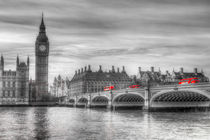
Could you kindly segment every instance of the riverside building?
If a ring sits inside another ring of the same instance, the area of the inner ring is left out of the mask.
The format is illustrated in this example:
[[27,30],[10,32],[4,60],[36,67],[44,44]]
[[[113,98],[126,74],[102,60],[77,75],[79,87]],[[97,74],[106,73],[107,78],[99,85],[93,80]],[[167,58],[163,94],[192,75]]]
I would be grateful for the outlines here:
[[15,105],[28,104],[29,102],[29,58],[28,56],[27,63],[27,64],[24,62],[19,62],[19,57],[17,57],[16,64],[16,71],[8,70],[4,70],[4,58],[5,57],[1,56],[0,69],[0,105]]
[[114,89],[123,89],[127,88],[132,84],[132,80],[127,74],[125,70],[124,65],[122,70],[121,73],[118,67],[116,72],[114,66],[112,66],[112,70],[111,70],[108,72],[104,72],[101,65],[99,66],[99,70],[97,71],[92,71],[90,66],[89,64],[87,69],[87,67],[82,68],[77,71],[75,71],[75,73],[73,77],[69,83],[69,95],[83,94],[92,93],[99,93],[103,91],[104,91],[104,87],[109,86],[114,86]]
[[180,71],[176,72],[173,69],[172,73],[169,73],[169,71],[165,71],[167,72],[164,74],[161,73],[160,69],[157,71],[154,70],[154,66],[153,68],[152,66],[150,71],[143,71],[142,72],[141,67],[139,67],[139,71],[137,77],[137,81],[140,81],[141,84],[145,84],[147,80],[148,81],[149,81],[151,85],[166,84],[178,84],[180,80],[190,78],[198,78],[199,82],[209,82],[209,78],[205,76],[205,75],[202,69],[201,72],[198,72],[197,68],[194,68],[194,72],[184,72],[184,69],[182,68],[180,68]]

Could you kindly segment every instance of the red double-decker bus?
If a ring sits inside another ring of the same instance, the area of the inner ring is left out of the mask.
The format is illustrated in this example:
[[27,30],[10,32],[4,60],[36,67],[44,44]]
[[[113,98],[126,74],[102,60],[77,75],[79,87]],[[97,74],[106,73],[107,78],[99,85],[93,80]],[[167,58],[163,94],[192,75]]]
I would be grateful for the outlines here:
[[130,86],[128,87],[130,88],[140,88],[140,85],[132,85]]
[[104,87],[104,91],[114,90],[114,86],[106,86],[108,87]]
[[201,82],[197,79],[199,78],[188,78],[186,79],[181,79],[179,83],[180,84],[188,84]]

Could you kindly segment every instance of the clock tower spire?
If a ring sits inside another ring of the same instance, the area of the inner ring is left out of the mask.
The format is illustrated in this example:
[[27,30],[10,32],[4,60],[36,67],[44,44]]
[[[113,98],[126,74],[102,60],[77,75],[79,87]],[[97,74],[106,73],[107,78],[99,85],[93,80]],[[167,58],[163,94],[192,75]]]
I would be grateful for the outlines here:
[[44,16],[42,12],[42,17],[40,27],[40,32],[45,33],[45,27],[44,20]]
[[41,23],[39,29],[39,33],[36,40],[35,46],[36,64],[35,68],[36,74],[35,72],[36,80],[36,84],[37,88],[36,95],[36,100],[39,101],[43,101],[47,99],[48,97],[48,65],[49,47],[49,42],[48,38],[46,34],[46,28],[44,22],[44,17],[42,13]]

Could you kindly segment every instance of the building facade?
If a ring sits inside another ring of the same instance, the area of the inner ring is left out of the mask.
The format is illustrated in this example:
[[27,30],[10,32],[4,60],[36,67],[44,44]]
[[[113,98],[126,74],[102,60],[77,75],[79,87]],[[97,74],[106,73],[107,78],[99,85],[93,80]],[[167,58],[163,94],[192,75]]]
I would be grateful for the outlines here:
[[123,65],[123,69],[120,73],[119,67],[116,72],[113,65],[111,70],[109,72],[105,72],[103,71],[101,66],[99,66],[99,70],[94,72],[91,70],[91,66],[89,65],[87,70],[87,67],[82,68],[77,71],[75,71],[75,74],[71,80],[72,81],[67,82],[68,86],[67,87],[69,88],[68,93],[69,96],[79,94],[86,94],[99,92],[97,93],[104,91],[104,87],[110,86],[114,86],[114,88],[115,90],[120,89],[125,89],[129,87],[132,83],[132,79],[128,76],[125,70],[124,66]]
[[181,79],[194,78],[198,78],[199,82],[209,82],[209,78],[205,76],[204,71],[198,72],[197,68],[194,68],[194,72],[184,72],[184,69],[182,68],[180,68],[180,71],[176,72],[173,69],[172,73],[168,73],[170,72],[168,71],[167,70],[165,74],[162,74],[160,69],[157,71],[154,70],[154,66],[153,68],[152,66],[150,71],[143,71],[142,72],[141,67],[139,67],[139,71],[137,77],[137,82],[138,82],[143,85],[147,85],[146,84],[149,80],[150,84],[150,85],[167,84],[178,84]]
[[48,65],[49,47],[49,43],[48,38],[46,34],[46,31],[43,16],[42,17],[42,18],[40,26],[39,33],[36,40],[35,47],[35,58],[36,56],[35,62],[35,69],[36,93],[36,101],[43,101],[47,99],[48,99]]
[[14,105],[18,104],[19,105],[24,104],[28,104],[29,102],[29,57],[28,57],[27,61],[27,65],[25,62],[19,62],[19,57],[17,57],[16,64],[16,71],[6,70],[4,70],[4,60],[3,56],[1,56],[0,69],[0,104],[3,105]]

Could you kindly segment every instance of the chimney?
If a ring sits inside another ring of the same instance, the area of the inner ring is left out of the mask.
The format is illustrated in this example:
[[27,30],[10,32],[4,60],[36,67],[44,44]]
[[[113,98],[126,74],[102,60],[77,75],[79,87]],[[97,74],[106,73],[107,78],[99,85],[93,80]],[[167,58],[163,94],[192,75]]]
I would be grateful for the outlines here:
[[112,68],[112,72],[115,73],[115,70],[113,65]]
[[78,74],[80,74],[80,68],[78,71]]
[[194,68],[194,73],[197,73],[197,68]]
[[154,67],[151,67],[151,72],[154,72]]
[[183,67],[180,68],[180,69],[181,74],[182,73],[184,72]]
[[122,69],[123,68],[122,72],[125,72],[125,67],[123,65]]
[[203,68],[202,70],[201,68],[201,73],[204,74]]
[[141,67],[138,67],[139,73],[141,73]]
[[81,68],[81,73],[83,73],[83,68]]
[[77,75],[77,71],[75,71],[75,75]]
[[88,66],[88,70],[90,73],[91,69],[91,66],[89,64]]
[[118,67],[117,70],[118,74],[120,71]]
[[87,71],[87,67],[85,65],[85,73]]
[[102,66],[100,64],[99,67],[99,71],[97,72],[104,72],[102,70]]

